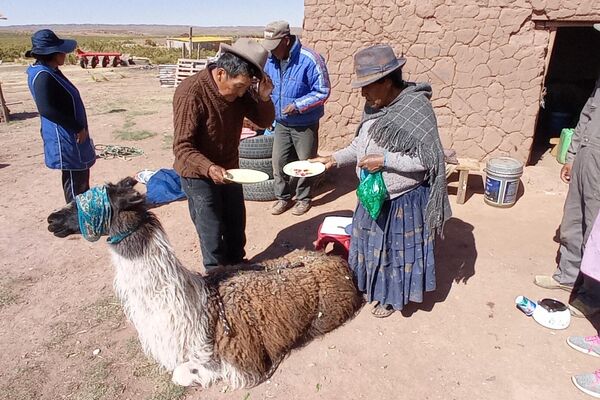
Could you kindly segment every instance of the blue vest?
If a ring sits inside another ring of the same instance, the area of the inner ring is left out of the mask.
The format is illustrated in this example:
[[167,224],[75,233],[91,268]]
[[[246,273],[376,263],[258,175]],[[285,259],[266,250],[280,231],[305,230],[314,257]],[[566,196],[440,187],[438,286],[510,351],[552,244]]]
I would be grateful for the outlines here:
[[[41,119],[41,135],[43,140],[44,146],[45,163],[48,168],[66,170],[83,170],[88,169],[96,162],[96,156],[93,142],[89,137],[84,143],[78,144],[76,140],[76,136],[77,132],[70,130],[40,115]],[[33,64],[27,70],[29,88],[35,102],[36,98],[34,83],[40,73],[48,73],[72,96],[75,113],[75,119],[83,126],[87,127],[87,120],[85,108],[77,88],[68,80],[62,76],[49,66],[42,64]]]

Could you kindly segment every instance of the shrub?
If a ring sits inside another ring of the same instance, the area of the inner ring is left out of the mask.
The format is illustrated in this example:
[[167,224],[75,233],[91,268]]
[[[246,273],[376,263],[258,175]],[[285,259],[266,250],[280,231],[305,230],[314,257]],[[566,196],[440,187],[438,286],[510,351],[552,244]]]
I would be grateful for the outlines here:
[[[158,38],[125,37],[109,36],[76,36],[72,38],[78,41],[78,47],[84,51],[113,52],[119,52],[133,56],[146,57],[150,59],[153,64],[174,63],[181,57],[181,49],[168,49],[157,44]],[[0,33],[0,60],[12,61],[24,57],[25,52],[31,48],[30,34],[18,33]],[[201,50],[200,57],[214,56],[215,51]],[[77,64],[77,57],[71,53],[67,59],[67,63]]]

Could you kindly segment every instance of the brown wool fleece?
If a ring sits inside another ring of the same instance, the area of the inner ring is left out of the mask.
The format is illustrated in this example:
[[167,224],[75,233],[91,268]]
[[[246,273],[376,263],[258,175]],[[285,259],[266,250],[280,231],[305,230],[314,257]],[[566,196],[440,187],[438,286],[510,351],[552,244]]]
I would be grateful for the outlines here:
[[[355,286],[347,262],[338,257],[307,251],[296,251],[281,258],[262,263],[271,272],[245,272],[221,282],[218,288],[233,335],[229,336],[224,333],[222,324],[217,321],[215,332],[215,352],[219,357],[243,372],[251,387],[268,378],[269,371],[283,359],[291,349],[340,326],[354,316],[362,304],[362,298]],[[282,262],[292,264],[300,262],[303,266],[295,268],[277,268]]]
[[211,73],[213,66],[210,66],[200,72],[184,80],[176,89],[173,100],[174,135],[173,150],[175,157],[174,168],[180,176],[192,178],[208,177],[208,170],[213,163],[226,169],[238,168],[238,149],[244,116],[260,127],[265,128],[271,125],[275,117],[274,106],[271,100],[265,102],[260,100],[255,92],[249,92],[232,102],[228,102],[219,92]]

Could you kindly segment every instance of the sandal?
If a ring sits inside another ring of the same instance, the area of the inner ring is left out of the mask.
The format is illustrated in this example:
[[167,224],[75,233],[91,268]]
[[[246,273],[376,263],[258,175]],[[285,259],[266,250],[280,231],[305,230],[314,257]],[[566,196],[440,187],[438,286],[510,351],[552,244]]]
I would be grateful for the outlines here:
[[388,317],[395,312],[395,311],[391,305],[387,305],[377,304],[379,305],[375,306],[371,312],[375,318],[384,318]]

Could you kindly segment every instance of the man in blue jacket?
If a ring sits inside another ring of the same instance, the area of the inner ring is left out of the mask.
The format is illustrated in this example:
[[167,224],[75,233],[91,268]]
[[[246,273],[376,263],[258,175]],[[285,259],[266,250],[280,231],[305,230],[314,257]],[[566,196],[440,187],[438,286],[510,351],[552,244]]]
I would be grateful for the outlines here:
[[[280,20],[267,25],[264,32],[263,47],[271,53],[264,70],[273,81],[274,87],[271,97],[275,106],[276,118],[272,159],[275,184],[275,194],[277,198],[271,212],[275,215],[279,215],[291,207],[293,194],[283,169],[286,164],[297,159],[304,160],[316,156],[318,145],[318,136],[319,120],[324,114],[324,104],[330,93],[330,83],[324,59],[317,52],[302,46],[298,38],[290,33],[289,23]],[[307,212],[311,206],[310,178],[299,178],[295,192],[296,202],[292,214],[301,215]]]

